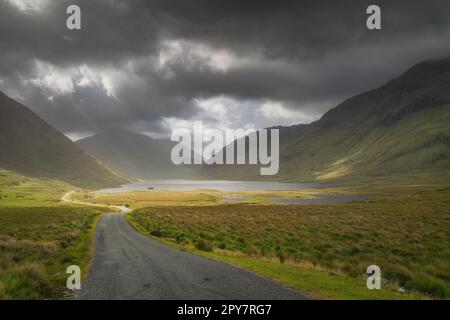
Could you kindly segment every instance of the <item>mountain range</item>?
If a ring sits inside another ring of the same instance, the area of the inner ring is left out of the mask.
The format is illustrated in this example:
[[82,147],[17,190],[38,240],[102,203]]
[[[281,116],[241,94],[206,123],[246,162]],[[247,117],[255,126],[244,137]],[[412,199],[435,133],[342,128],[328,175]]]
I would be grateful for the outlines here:
[[288,127],[280,127],[280,172],[274,177],[260,177],[258,166],[215,165],[204,169],[205,177],[213,179],[243,179],[254,180],[271,178],[276,180],[295,181],[365,181],[388,180],[392,182],[447,181],[450,176],[450,58],[430,60],[419,63],[397,78],[378,88],[360,94],[345,101],[326,113],[316,122]]
[[169,139],[154,139],[148,136],[125,130],[118,129],[99,133],[93,136],[77,141],[77,142],[84,150],[109,166],[115,170],[135,179],[149,179],[192,178],[196,176],[195,172],[188,166],[180,166],[174,165],[171,161],[171,152],[173,144]]
[[46,123],[26,107],[0,92],[0,167],[26,175],[57,179],[82,187],[95,188],[125,183],[131,179],[188,178],[243,180],[259,180],[345,182],[369,183],[375,181],[417,183],[447,181],[450,177],[450,58],[424,61],[414,66],[403,74],[380,87],[360,94],[348,99],[326,113],[316,122],[286,127],[277,127],[280,131],[280,170],[276,176],[260,176],[259,165],[174,166],[171,162],[170,155],[173,144],[170,140],[157,140],[144,135],[120,129],[112,131],[102,132],[74,143],[64,135]]

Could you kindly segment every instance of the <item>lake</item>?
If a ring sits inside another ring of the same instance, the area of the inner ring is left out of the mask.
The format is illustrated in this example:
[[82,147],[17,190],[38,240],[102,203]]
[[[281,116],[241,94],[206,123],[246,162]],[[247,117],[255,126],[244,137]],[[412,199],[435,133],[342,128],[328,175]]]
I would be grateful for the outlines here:
[[318,188],[320,185],[316,183],[293,183],[271,182],[232,181],[210,180],[188,180],[166,179],[164,180],[147,180],[123,185],[119,187],[99,190],[96,192],[103,193],[116,193],[143,190],[149,190],[149,188],[153,188],[153,190],[187,190],[208,189],[212,189],[224,192],[233,192],[257,190],[294,190],[312,188]]

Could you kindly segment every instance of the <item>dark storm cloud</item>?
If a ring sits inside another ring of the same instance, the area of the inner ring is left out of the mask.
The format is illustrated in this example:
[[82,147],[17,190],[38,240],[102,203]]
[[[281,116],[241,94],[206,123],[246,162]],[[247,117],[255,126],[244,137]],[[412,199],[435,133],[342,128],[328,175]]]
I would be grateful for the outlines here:
[[[220,46],[232,47],[237,50],[253,51],[257,47],[261,47],[268,57],[279,57],[297,59],[307,57],[313,58],[327,54],[329,50],[335,50],[348,45],[412,34],[425,31],[438,31],[449,26],[449,3],[444,0],[420,1],[403,0],[375,1],[366,0],[342,1],[266,1],[250,0],[238,2],[234,1],[197,0],[175,1],[159,0],[158,5],[160,15],[164,17],[170,32],[176,36],[210,42]],[[372,32],[365,29],[366,9],[371,4],[381,5],[383,16],[383,27],[387,32]]]
[[[137,1],[132,1],[133,5],[129,5],[127,1],[111,1],[107,0],[85,1],[52,1],[34,0],[41,5],[42,10],[24,12],[11,5],[11,2],[29,1],[31,0],[3,0],[0,4],[0,23],[1,37],[0,47],[3,55],[18,55],[22,58],[37,58],[60,64],[66,63],[70,64],[84,62],[107,63],[114,63],[122,59],[154,52],[157,48],[158,29],[155,20],[151,18],[151,12],[147,10]],[[82,7],[83,29],[78,32],[66,30],[66,8],[71,4],[77,4]]]
[[[160,121],[165,117],[209,119],[210,115],[200,108],[197,100],[225,96],[242,102],[242,108],[252,108],[267,101],[281,102],[283,106],[306,114],[319,115],[344,98],[383,83],[419,60],[450,54],[450,3],[446,1],[376,1],[382,10],[382,31],[370,31],[365,28],[366,8],[373,1],[260,1],[174,0],[132,1],[109,0],[85,1],[61,1],[35,0],[41,7],[24,10],[17,6],[31,1],[23,0],[2,0],[0,4],[0,89],[22,101],[49,122],[65,132],[97,131],[119,126],[150,132],[167,130]],[[69,4],[79,4],[82,9],[82,31],[70,31],[65,28],[65,10]],[[246,110],[238,122],[252,121],[252,112]],[[267,124],[262,119],[256,126]]]
[[[207,96],[224,93],[244,98],[271,98],[301,102],[328,97],[341,98],[385,81],[418,60],[449,53],[450,19],[450,3],[443,1],[377,1],[382,9],[383,31],[369,31],[365,26],[367,6],[373,1],[268,1],[245,1],[238,5],[233,1],[188,1],[179,4],[169,1],[161,1],[160,12],[164,13],[170,36],[177,38],[209,43],[219,48],[231,48],[238,54],[252,56],[256,50],[262,56],[252,58],[262,60],[259,64],[233,69],[226,73],[206,70],[201,65],[191,66],[179,61],[170,67],[177,76],[161,84],[167,93],[172,90],[194,96],[200,94]],[[271,61],[280,61],[278,65],[270,65]]]

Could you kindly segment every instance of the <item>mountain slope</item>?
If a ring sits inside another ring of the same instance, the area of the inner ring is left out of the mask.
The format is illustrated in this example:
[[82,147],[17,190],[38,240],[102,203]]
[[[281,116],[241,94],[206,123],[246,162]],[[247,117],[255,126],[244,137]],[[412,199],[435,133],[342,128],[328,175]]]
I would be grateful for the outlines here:
[[319,120],[311,124],[280,128],[280,170],[278,176],[268,177],[260,177],[257,168],[246,166],[218,166],[207,170],[209,178],[239,177],[247,179],[273,179],[307,181],[372,181],[377,179],[406,182],[444,180],[450,176],[450,58],[426,61],[418,64],[399,77],[377,89],[366,92],[347,100],[328,112]]
[[26,107],[0,92],[0,167],[34,177],[44,177],[62,180],[76,186],[94,188],[121,184],[127,181],[103,166],[95,159],[84,152],[80,147],[58,131],[50,126]]
[[153,139],[145,135],[139,134],[124,130],[114,130],[100,133],[94,136],[77,141],[77,142],[85,151],[99,159],[110,167],[131,177],[145,179],[180,178],[188,178],[193,177],[193,172],[185,166],[176,166],[171,163],[171,154],[172,144],[170,140],[159,140]]

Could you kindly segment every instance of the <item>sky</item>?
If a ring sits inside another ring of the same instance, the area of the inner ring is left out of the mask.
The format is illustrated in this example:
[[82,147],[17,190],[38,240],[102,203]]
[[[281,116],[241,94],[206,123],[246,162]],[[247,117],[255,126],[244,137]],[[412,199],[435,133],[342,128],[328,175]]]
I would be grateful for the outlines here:
[[[202,121],[210,128],[256,129],[278,125],[290,125],[314,121],[330,109],[351,96],[380,86],[422,60],[450,55],[450,0],[333,1],[197,0],[77,0],[0,0],[0,90],[28,107],[53,126],[74,140],[106,130],[125,129],[147,134],[153,137],[168,137],[173,129],[190,126],[193,121]],[[381,9],[381,30],[368,30],[366,26],[366,7],[376,3]],[[81,7],[81,30],[68,30],[66,26],[66,9],[72,3]]]

